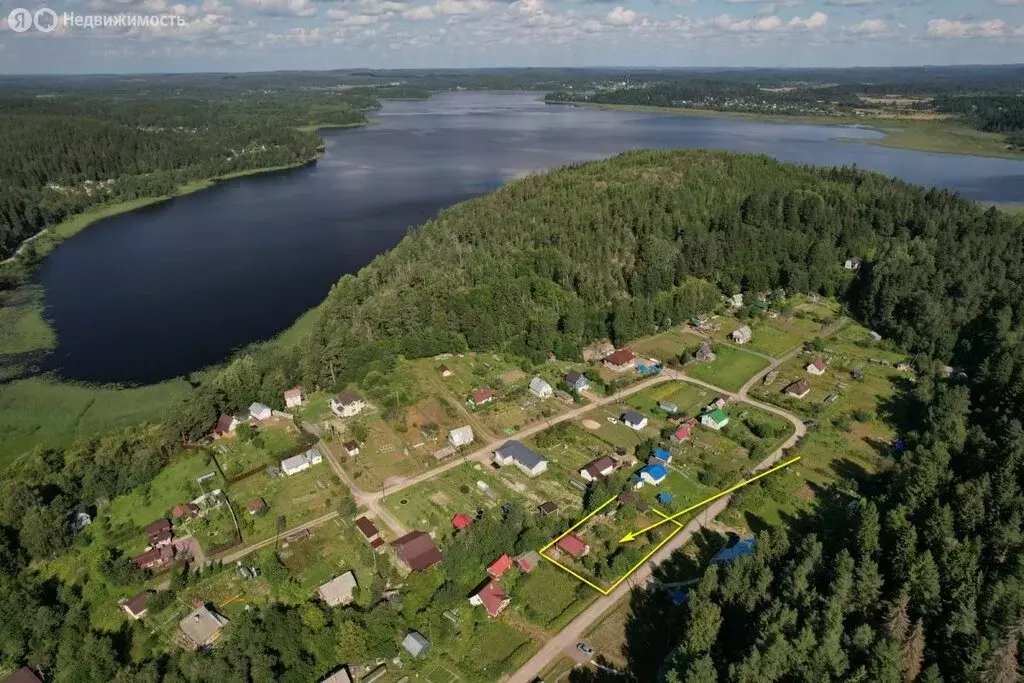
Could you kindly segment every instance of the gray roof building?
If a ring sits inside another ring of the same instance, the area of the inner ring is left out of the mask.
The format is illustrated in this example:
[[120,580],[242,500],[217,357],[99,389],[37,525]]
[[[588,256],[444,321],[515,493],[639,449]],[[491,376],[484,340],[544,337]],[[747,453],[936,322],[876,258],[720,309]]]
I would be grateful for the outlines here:
[[353,592],[358,586],[355,575],[351,570],[322,585],[317,589],[317,593],[322,600],[328,605],[332,607],[350,603],[353,599]]
[[197,648],[211,644],[218,638],[222,629],[228,622],[226,618],[208,609],[203,604],[179,622],[179,628]]
[[534,474],[545,470],[547,466],[547,460],[518,441],[511,440],[506,442],[495,451],[495,458],[499,464],[514,464],[527,473]]
[[402,646],[415,658],[419,658],[427,653],[431,645],[430,643],[423,635],[416,631],[410,631],[403,641]]

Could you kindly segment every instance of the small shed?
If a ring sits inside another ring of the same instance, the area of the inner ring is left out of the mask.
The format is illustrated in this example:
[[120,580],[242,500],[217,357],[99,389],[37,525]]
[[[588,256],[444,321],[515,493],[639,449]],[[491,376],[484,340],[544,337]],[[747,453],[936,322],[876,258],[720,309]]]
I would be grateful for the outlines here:
[[403,648],[411,655],[415,658],[419,658],[423,656],[429,651],[431,644],[423,635],[416,631],[410,631],[402,642]]

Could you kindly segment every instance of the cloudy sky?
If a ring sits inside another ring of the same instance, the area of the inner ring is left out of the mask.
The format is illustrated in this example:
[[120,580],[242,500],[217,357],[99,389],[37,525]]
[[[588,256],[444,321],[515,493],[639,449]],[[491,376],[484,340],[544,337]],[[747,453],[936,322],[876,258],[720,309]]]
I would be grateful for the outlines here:
[[[1008,63],[1024,62],[1024,0],[203,0],[51,0],[49,6],[20,0],[0,0],[0,73],[45,73],[219,71],[340,68],[629,65],[672,66],[821,66]],[[64,24],[65,12],[80,16],[165,15],[164,25],[90,27]],[[52,32],[14,31],[11,12],[21,7],[33,12],[50,6],[61,18]]]

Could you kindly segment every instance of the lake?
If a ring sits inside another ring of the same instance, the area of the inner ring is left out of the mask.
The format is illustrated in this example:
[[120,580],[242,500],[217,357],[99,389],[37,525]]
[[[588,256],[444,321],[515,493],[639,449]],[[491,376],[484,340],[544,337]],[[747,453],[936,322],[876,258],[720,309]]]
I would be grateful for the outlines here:
[[231,180],[205,191],[101,221],[61,245],[42,264],[36,277],[46,290],[46,314],[58,335],[58,348],[44,360],[42,370],[54,370],[63,378],[100,382],[148,383],[182,375],[225,359],[233,349],[274,336],[323,299],[331,285],[343,274],[354,272],[397,243],[409,228],[434,217],[442,208],[481,194],[523,175],[572,162],[599,159],[634,148],[706,147],[769,154],[782,160],[814,165],[859,165],[923,185],[955,188],[971,199],[998,202],[1024,202],[1024,162],[916,152],[865,144],[880,134],[858,128],[766,123],[713,118],[624,112],[543,105],[536,93],[446,93],[425,101],[386,101],[375,126],[324,132],[325,154],[318,163],[297,170]]

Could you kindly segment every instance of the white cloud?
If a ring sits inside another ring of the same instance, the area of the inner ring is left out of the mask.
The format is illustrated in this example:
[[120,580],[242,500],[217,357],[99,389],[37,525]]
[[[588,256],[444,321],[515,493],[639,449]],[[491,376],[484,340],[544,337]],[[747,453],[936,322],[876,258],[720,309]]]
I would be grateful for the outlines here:
[[316,15],[316,10],[312,5],[311,0],[239,0],[238,4],[248,7],[260,14],[275,16],[297,16],[304,17]]
[[472,14],[486,10],[491,6],[489,0],[437,0],[433,8],[437,14],[448,15],[465,15]]
[[854,25],[846,27],[846,31],[853,34],[864,35],[877,35],[887,33],[889,29],[885,21],[878,19],[868,19]]
[[607,21],[613,25],[622,26],[628,25],[634,22],[637,17],[637,12],[631,9],[626,9],[621,6],[616,6],[613,10],[609,11],[606,17]]
[[421,5],[413,7],[402,12],[402,17],[407,20],[412,21],[424,21],[433,19],[435,16],[433,9],[429,6],[425,5]]
[[1024,0],[994,0],[996,5],[1005,6],[1017,6],[1024,5]]
[[999,38],[1024,36],[1024,25],[1014,28],[1001,19],[997,19],[974,22],[946,19],[932,19],[927,22],[927,34],[937,38]]
[[881,0],[825,0],[825,4],[836,6],[861,6],[875,4]]
[[812,30],[824,28],[828,22],[828,15],[820,11],[814,13],[806,19],[795,17],[791,19],[788,25],[793,28],[803,30]]

